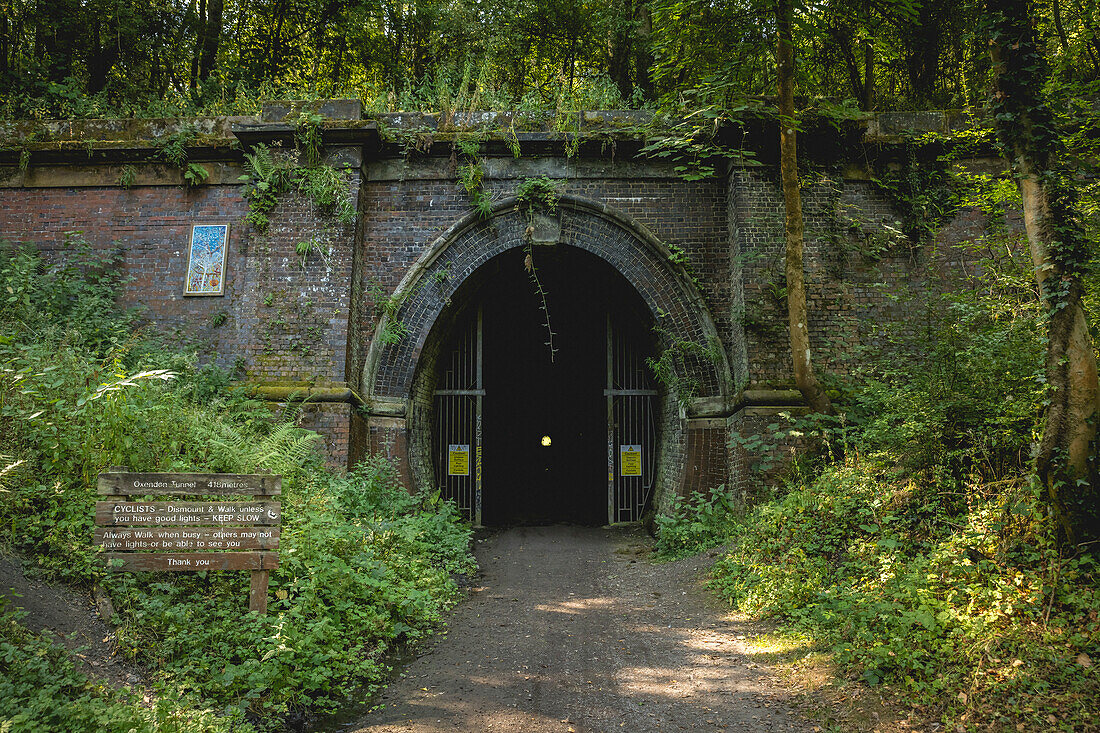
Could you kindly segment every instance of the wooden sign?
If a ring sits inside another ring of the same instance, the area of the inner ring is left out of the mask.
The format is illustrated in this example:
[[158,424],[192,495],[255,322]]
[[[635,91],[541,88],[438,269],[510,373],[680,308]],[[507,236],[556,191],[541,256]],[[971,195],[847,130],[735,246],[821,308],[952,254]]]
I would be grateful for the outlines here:
[[103,554],[108,562],[108,566],[116,569],[136,571],[200,571],[223,570],[270,570],[278,567],[279,562],[278,553],[273,552],[221,553],[141,553],[120,552]]
[[273,496],[281,494],[281,476],[264,474],[231,475],[227,474],[190,474],[105,472],[98,475],[98,494],[105,495],[139,496],[144,494],[157,495],[233,495]]
[[[280,539],[281,503],[266,498],[281,494],[281,476],[259,474],[211,474],[131,473],[122,468],[115,468],[99,475],[98,492],[105,497],[119,497],[96,502],[94,543],[106,550],[104,557],[109,569],[128,571],[188,571],[247,570],[251,572],[249,610],[266,613],[270,570],[279,566],[278,548]],[[129,498],[150,496],[218,497],[204,501],[135,501]],[[222,497],[243,496],[254,497],[247,501],[225,501]]]
[[276,528],[230,527],[159,527],[144,529],[137,528],[101,527],[95,530],[94,543],[110,551],[193,551],[234,550],[269,550],[278,548],[280,530]]
[[224,502],[151,502],[101,501],[96,503],[96,525],[101,526],[144,526],[167,525],[195,526],[212,525],[256,525],[271,526],[280,524],[281,512],[281,503],[260,501],[244,503]]

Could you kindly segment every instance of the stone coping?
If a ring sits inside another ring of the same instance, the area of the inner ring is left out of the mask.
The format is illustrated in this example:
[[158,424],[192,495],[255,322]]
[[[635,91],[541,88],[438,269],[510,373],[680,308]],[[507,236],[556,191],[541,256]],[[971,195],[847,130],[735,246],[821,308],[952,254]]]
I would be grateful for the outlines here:
[[[188,126],[195,131],[195,148],[236,148],[240,143],[263,139],[293,139],[302,109],[312,108],[323,117],[322,132],[326,143],[358,143],[427,133],[438,139],[451,135],[482,133],[489,139],[561,140],[576,135],[605,135],[609,138],[640,139],[664,125],[654,112],[646,110],[602,110],[561,113],[530,111],[474,111],[449,114],[389,113],[365,116],[358,100],[328,100],[322,103],[288,102],[266,102],[260,115],[149,119],[0,120],[0,151],[73,151],[117,149],[149,149]],[[949,134],[988,126],[988,118],[975,118],[960,110],[933,110],[925,111],[868,113],[865,119],[852,121],[866,143],[888,143],[929,133]]]

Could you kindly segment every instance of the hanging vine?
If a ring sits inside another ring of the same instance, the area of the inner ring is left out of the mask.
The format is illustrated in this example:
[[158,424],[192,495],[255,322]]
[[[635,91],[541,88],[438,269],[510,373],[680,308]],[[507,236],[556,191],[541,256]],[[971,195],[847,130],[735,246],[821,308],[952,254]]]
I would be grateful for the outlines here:
[[524,179],[517,189],[516,196],[519,207],[524,212],[527,223],[524,232],[525,248],[524,268],[528,275],[540,300],[540,307],[543,312],[544,326],[548,335],[547,345],[549,349],[551,363],[557,350],[554,345],[554,332],[551,323],[547,295],[539,277],[534,257],[534,246],[535,212],[540,209],[552,214],[556,210],[560,197],[556,183],[546,176]]

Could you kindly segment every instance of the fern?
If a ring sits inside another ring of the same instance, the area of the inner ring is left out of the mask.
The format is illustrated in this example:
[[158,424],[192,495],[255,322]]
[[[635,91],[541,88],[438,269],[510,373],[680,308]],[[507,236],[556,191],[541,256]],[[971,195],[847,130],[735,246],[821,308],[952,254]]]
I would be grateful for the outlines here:
[[257,144],[252,153],[245,153],[247,173],[238,179],[246,184],[246,197],[249,201],[249,213],[246,220],[259,231],[263,232],[267,230],[269,223],[268,215],[277,205],[279,196],[291,190],[294,183],[295,164],[285,155],[276,155],[265,145]]
[[316,454],[316,445],[320,438],[317,433],[300,428],[298,424],[300,409],[295,410],[255,447],[250,451],[248,456],[256,468],[266,469],[274,473],[288,476],[299,472]]
[[305,466],[317,458],[316,445],[320,438],[318,434],[298,426],[301,410],[299,406],[295,409],[288,409],[281,420],[265,435],[258,440],[249,430],[231,422],[217,422],[208,426],[210,433],[206,439],[215,462],[233,471],[246,473],[267,471],[287,477],[301,473]]
[[322,213],[333,215],[346,225],[354,223],[356,213],[354,201],[350,193],[347,174],[327,165],[318,164],[307,167],[299,167],[289,153],[276,153],[263,144],[257,144],[252,153],[245,153],[247,173],[238,179],[246,185],[246,196],[249,201],[248,222],[261,232],[266,231],[269,224],[268,214],[274,209],[280,196],[295,189],[312,200]]

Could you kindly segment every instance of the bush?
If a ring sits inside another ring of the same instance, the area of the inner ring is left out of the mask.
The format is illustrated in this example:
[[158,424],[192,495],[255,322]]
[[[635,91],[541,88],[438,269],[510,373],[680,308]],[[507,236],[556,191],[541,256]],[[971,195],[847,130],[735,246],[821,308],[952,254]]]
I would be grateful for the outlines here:
[[[0,536],[48,574],[78,584],[103,583],[118,608],[120,647],[149,668],[162,700],[160,711],[179,705],[180,730],[214,730],[219,721],[189,713],[193,705],[226,713],[225,728],[246,717],[263,729],[283,719],[332,708],[355,687],[376,684],[384,677],[386,651],[430,635],[458,594],[453,575],[472,571],[469,533],[451,504],[408,494],[385,459],[369,458],[347,475],[326,470],[316,448],[319,435],[296,427],[297,413],[273,414],[267,405],[242,396],[225,372],[210,365],[198,367],[194,355],[167,351],[137,328],[137,316],[114,308],[114,293],[121,282],[109,259],[98,258],[74,238],[72,259],[51,265],[30,251],[9,248],[0,255],[0,292],[10,294],[0,308],[0,450],[1,455]],[[248,573],[108,573],[91,543],[97,473],[116,464],[138,471],[271,472],[283,475],[281,566],[271,574],[269,616],[247,614]],[[50,688],[58,698],[57,711],[49,727],[78,729],[97,715],[108,729],[125,729],[130,715],[139,731],[146,721],[128,708],[131,701],[105,693],[88,697],[77,677],[64,676],[65,683]],[[9,676],[10,693],[36,711],[41,701],[21,676]],[[65,664],[59,650],[45,652],[54,667]],[[30,637],[23,635],[21,651],[6,651],[12,659],[27,652]]]
[[[734,607],[753,616],[777,618],[825,647],[846,675],[870,685],[888,684],[952,729],[1081,730],[1081,722],[1100,719],[1100,687],[1093,662],[1100,654],[1100,570],[1094,555],[1063,556],[1056,547],[1052,519],[1031,474],[1030,454],[1046,394],[1042,366],[1044,325],[1029,271],[1004,262],[985,262],[985,279],[970,291],[948,295],[930,304],[924,317],[897,324],[876,324],[877,343],[866,349],[846,380],[834,380],[839,416],[790,417],[769,427],[767,434],[736,439],[738,447],[770,450],[775,439],[799,438],[813,445],[778,489],[779,499],[754,508],[730,533],[731,549],[715,564],[710,586]],[[676,518],[675,526],[692,526],[688,515]]]
[[245,733],[252,729],[237,718],[228,718],[194,706],[177,698],[163,697],[150,707],[128,690],[114,691],[77,670],[67,650],[46,637],[30,633],[19,622],[23,615],[5,609],[6,599],[0,598],[0,729],[16,733],[50,730],[73,732],[128,731],[135,733]]
[[656,516],[657,533],[656,549],[659,557],[666,559],[682,558],[717,546],[727,541],[734,532],[738,516],[733,498],[723,485],[708,496],[696,491],[687,502],[681,496],[674,497],[668,512]]
[[756,508],[744,524],[735,549],[715,565],[711,586],[732,605],[755,616],[778,616],[831,647],[842,668],[869,684],[892,683],[950,722],[1000,726],[1019,723],[1030,729],[1073,729],[1073,721],[1096,719],[1100,685],[1090,661],[1100,656],[1100,630],[1096,610],[1100,601],[1100,568],[1093,557],[1060,558],[1038,489],[1023,481],[968,492],[969,510],[961,515],[945,512],[943,503],[908,479],[891,478],[891,469],[877,461],[828,467],[812,482],[791,491],[781,501]]

